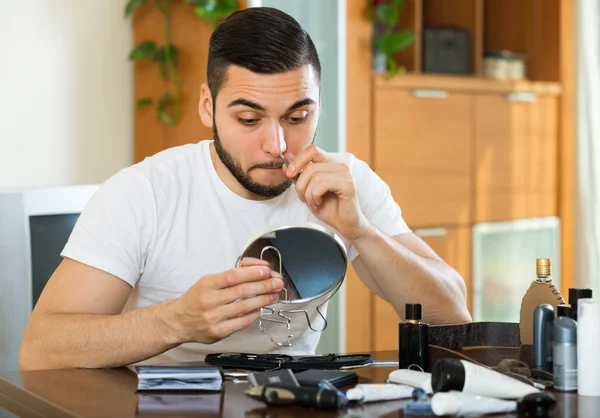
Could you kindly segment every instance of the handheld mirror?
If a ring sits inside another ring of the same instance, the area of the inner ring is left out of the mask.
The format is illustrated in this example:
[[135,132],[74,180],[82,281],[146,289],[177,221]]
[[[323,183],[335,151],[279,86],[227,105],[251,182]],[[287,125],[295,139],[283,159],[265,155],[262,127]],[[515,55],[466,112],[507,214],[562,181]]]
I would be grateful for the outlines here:
[[[337,291],[345,279],[348,263],[347,251],[340,237],[322,226],[314,223],[305,223],[301,225],[290,225],[273,228],[260,234],[249,242],[236,264],[239,265],[243,257],[252,257],[268,261],[272,270],[280,272],[283,277],[284,287],[280,294],[280,301],[262,309],[258,323],[260,330],[270,338],[272,342],[279,346],[291,346],[292,337],[291,322],[303,317],[313,332],[321,332],[327,327],[327,321],[321,309]],[[283,342],[276,341],[267,324],[285,328],[287,332],[287,340]],[[322,326],[317,326],[311,321],[310,306],[314,306],[322,322]]]

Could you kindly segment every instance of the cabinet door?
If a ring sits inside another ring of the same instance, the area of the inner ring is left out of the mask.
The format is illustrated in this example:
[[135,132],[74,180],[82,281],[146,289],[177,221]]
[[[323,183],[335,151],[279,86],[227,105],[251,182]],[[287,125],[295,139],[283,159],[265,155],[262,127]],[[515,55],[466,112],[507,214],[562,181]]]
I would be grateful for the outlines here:
[[[465,281],[467,292],[467,305],[471,312],[471,227],[454,227],[452,228],[431,228],[413,231],[418,235],[443,259],[457,271]],[[375,295],[373,324],[374,330],[374,350],[398,350],[398,326],[400,319],[390,304]]]
[[405,219],[411,227],[426,227],[436,225],[450,225],[465,224],[471,222],[471,169],[472,95],[449,93],[443,91],[419,90],[413,91],[389,88],[380,88],[375,92],[374,135],[374,169],[390,187],[394,197],[401,207]]
[[537,96],[525,93],[518,93],[506,96],[481,94],[475,97],[475,162],[476,168],[475,193],[476,197],[475,208],[476,222],[480,222],[551,216],[557,214],[557,147],[558,143],[557,118],[557,98],[550,96]]

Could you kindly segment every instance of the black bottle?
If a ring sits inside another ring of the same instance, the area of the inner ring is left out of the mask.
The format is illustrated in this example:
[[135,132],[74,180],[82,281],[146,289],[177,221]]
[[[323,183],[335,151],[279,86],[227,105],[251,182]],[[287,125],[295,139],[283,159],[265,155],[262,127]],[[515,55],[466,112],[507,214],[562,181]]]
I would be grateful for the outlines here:
[[422,304],[406,304],[405,309],[405,322],[399,324],[399,369],[406,369],[410,368],[416,370],[420,367],[423,371],[427,372],[429,368],[428,335],[429,325],[421,322],[422,316]]

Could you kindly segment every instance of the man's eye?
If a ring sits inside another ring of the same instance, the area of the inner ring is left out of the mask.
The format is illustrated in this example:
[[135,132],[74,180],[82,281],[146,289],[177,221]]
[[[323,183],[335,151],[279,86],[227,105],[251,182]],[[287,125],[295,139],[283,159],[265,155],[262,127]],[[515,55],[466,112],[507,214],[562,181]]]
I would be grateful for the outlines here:
[[307,120],[308,116],[308,114],[305,115],[301,117],[289,117],[288,120],[293,124],[299,124]]
[[243,124],[247,126],[251,126],[255,125],[258,121],[258,119],[250,119],[238,118],[238,121]]

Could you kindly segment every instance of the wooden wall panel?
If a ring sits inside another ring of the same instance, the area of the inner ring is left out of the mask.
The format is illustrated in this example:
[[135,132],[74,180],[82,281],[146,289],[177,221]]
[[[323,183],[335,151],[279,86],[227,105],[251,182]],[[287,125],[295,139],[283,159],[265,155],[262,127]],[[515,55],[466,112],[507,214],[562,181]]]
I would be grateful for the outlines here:
[[[134,148],[134,154],[135,162],[139,162],[147,156],[157,153],[167,147],[167,127],[157,119],[155,109],[147,106],[145,109],[135,110],[135,120],[134,133],[135,137]],[[134,100],[131,104],[134,108],[138,99],[148,97],[156,99],[164,94],[166,84],[159,74],[156,64],[148,60],[134,63]],[[133,18],[134,32],[134,46],[143,41],[154,41],[159,45],[163,44],[164,34],[164,18],[158,9],[151,5],[140,8],[134,14]]]
[[558,209],[561,221],[561,290],[562,294],[568,294],[568,288],[577,285],[575,278],[574,258],[575,244],[574,238],[575,168],[576,131],[575,96],[575,78],[576,74],[575,55],[575,0],[560,0],[560,82],[563,92],[560,103],[559,131],[558,172]]
[[[371,64],[371,39],[372,29],[370,21],[365,17],[365,3],[361,1],[349,1],[347,5],[347,33],[346,37],[347,49],[347,124],[346,149],[358,158],[370,164],[372,163],[372,92],[373,88]],[[372,294],[360,280],[353,269],[349,269],[346,281],[346,352],[368,352],[372,350]]]

